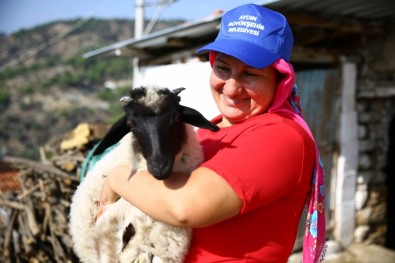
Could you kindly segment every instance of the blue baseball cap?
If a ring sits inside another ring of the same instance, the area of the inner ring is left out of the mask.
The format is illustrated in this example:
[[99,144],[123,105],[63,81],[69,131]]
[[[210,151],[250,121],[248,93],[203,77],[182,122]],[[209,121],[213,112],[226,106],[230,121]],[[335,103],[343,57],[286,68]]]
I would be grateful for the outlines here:
[[223,15],[219,32],[215,41],[197,50],[197,53],[208,51],[214,51],[226,54],[236,58],[248,65],[255,68],[263,68],[270,65],[280,58],[289,62],[293,45],[293,37],[292,32],[286,19],[282,14],[256,4],[247,4],[235,8],[227,12]]

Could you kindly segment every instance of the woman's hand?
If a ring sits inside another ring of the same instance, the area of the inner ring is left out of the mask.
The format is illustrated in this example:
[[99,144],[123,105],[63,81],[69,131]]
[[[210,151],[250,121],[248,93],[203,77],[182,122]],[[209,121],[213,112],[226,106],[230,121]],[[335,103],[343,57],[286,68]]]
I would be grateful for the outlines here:
[[98,219],[103,213],[108,205],[110,205],[116,202],[120,197],[113,189],[111,186],[111,182],[112,182],[114,177],[121,174],[122,173],[126,173],[130,174],[131,170],[131,168],[127,166],[119,166],[115,168],[108,174],[108,175],[104,181],[100,196],[100,197],[96,219],[96,222]]

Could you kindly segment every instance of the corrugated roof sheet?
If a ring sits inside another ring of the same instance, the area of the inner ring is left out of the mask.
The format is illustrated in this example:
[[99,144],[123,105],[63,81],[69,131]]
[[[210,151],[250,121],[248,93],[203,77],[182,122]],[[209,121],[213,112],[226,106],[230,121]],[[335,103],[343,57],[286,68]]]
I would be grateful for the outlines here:
[[336,16],[346,16],[351,18],[370,19],[376,19],[395,18],[395,1],[391,0],[282,0],[265,6],[272,8],[278,8],[293,11],[300,11],[314,13],[329,16],[333,15]]
[[[169,39],[183,39],[186,41],[194,42],[194,44],[199,45],[199,42],[204,41],[205,39],[215,35],[218,30],[220,19],[223,15],[216,15],[218,16],[209,17],[205,19],[191,23],[187,23],[147,35],[139,39],[130,39],[113,44],[102,48],[85,53],[84,56],[86,58],[102,54],[110,51],[117,50],[120,52],[125,52],[129,55],[142,58],[148,55],[153,55],[144,53],[144,48],[148,47],[153,48],[160,46],[169,45]],[[120,50],[125,47],[129,47],[129,49]]]

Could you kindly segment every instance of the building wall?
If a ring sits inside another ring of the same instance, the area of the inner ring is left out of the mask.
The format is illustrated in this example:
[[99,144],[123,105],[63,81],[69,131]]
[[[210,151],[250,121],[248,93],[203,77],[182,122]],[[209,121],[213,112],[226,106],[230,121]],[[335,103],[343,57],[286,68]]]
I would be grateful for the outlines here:
[[394,181],[388,179],[395,177],[395,174],[389,174],[387,170],[387,155],[389,148],[389,125],[395,114],[395,32],[389,24],[383,37],[369,40],[360,55],[357,83],[357,102],[356,106],[358,117],[358,128],[359,158],[355,198],[356,222],[354,237],[354,242],[365,242],[381,244],[385,244],[388,225],[394,224],[394,218],[388,220],[388,216],[394,207],[387,206],[388,193],[394,194],[395,185],[387,183]]

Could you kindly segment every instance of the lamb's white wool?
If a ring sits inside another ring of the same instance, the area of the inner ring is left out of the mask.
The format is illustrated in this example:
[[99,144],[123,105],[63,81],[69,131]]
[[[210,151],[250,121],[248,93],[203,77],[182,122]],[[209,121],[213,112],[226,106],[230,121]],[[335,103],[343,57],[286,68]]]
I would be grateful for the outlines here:
[[[167,96],[163,95],[160,95],[158,92],[159,88],[150,88],[152,89],[147,89],[147,94],[140,99],[145,105],[153,109],[157,108],[154,106],[160,105],[162,100]],[[159,108],[158,109],[159,111]]]
[[[131,148],[133,135],[129,132],[116,147],[103,157],[87,175],[77,189],[72,201],[70,216],[70,229],[74,245],[74,250],[82,262],[92,262],[103,263],[118,262],[122,263],[127,262],[182,262],[188,250],[191,236],[191,230],[172,226],[153,220],[128,202],[121,198],[115,203],[109,206],[96,223],[97,207],[100,193],[106,174],[119,165],[130,165],[137,169],[146,169],[145,159],[140,156],[135,156]],[[187,132],[187,139],[182,150],[175,158],[174,171],[192,172],[203,160],[203,155],[198,141],[192,126],[186,124]],[[136,232],[127,244],[123,243],[122,237],[125,230],[130,223]]]

